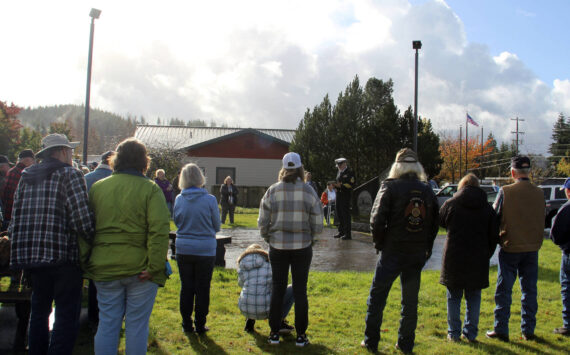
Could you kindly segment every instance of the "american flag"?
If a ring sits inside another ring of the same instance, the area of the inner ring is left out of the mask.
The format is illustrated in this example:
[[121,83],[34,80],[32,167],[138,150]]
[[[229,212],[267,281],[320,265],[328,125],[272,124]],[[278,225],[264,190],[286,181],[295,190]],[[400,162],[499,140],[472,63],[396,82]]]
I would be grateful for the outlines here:
[[467,113],[466,114],[466,118],[467,122],[472,124],[473,125],[478,127],[479,125],[478,123],[474,121],[472,117]]

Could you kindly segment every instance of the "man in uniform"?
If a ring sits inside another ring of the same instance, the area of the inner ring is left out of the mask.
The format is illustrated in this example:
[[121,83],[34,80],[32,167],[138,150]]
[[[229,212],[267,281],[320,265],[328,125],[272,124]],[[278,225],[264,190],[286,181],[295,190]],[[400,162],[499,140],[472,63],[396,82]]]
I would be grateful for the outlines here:
[[[570,201],[568,201],[560,208],[553,222],[550,234],[550,239],[562,249],[562,257],[560,275],[562,302],[562,312],[563,326],[559,328],[554,328],[554,333],[559,335],[570,336]],[[567,178],[564,184],[565,193],[568,199],[570,200],[570,178]]]
[[511,174],[516,183],[501,187],[493,206],[500,220],[500,228],[499,241],[500,245],[497,283],[495,292],[494,329],[486,333],[487,337],[509,342],[509,327],[510,309],[512,301],[512,289],[518,275],[522,292],[521,303],[521,327],[522,335],[525,340],[533,340],[536,323],[536,315],[538,308],[537,299],[538,251],[541,247],[544,236],[544,220],[545,202],[542,190],[532,184],[529,178],[531,165],[528,156],[516,156],[511,159]]
[[370,218],[371,227],[375,248],[382,252],[377,264],[367,302],[368,306],[365,321],[365,338],[360,345],[372,352],[377,352],[384,310],[389,292],[394,281],[399,275],[401,283],[401,317],[396,348],[405,353],[411,353],[413,349],[418,316],[417,310],[422,268],[431,255],[434,241],[439,227],[438,219],[439,209],[436,197],[428,184],[424,170],[413,150],[406,148],[398,152],[387,179],[383,181],[374,202]]
[[350,210],[351,196],[355,181],[355,177],[353,172],[347,165],[347,160],[344,158],[339,158],[335,160],[335,162],[338,169],[335,186],[337,190],[336,205],[336,217],[339,222],[338,232],[333,238],[340,238],[344,240],[351,240],[351,219]]

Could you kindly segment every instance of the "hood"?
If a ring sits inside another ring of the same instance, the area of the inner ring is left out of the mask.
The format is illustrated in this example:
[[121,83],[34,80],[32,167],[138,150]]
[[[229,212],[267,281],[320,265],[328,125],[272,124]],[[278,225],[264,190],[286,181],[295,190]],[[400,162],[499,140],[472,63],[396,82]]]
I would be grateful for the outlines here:
[[252,253],[254,254],[249,254],[245,256],[241,259],[239,263],[240,267],[241,268],[248,271],[254,269],[262,267],[267,261],[267,259],[263,256],[257,253]]
[[27,184],[34,185],[43,181],[47,179],[56,171],[62,168],[70,167],[70,165],[62,162],[59,160],[51,157],[43,160],[40,164],[36,164],[29,167],[23,170],[21,180]]
[[467,186],[457,192],[453,197],[460,205],[466,208],[472,209],[476,209],[481,208],[487,204],[488,204],[487,198],[487,194],[483,190],[478,187],[471,186]]
[[191,201],[201,197],[201,196],[209,194],[208,193],[205,189],[201,188],[198,188],[192,187],[182,190],[181,194],[186,200]]

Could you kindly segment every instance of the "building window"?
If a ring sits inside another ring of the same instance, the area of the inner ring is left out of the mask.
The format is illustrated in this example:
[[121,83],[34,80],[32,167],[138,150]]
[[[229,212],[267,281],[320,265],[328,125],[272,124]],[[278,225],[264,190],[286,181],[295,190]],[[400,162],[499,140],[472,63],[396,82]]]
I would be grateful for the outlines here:
[[235,174],[236,169],[232,167],[217,167],[216,170],[216,184],[220,185],[224,183],[225,177],[230,176],[234,182],[235,183],[236,183],[236,179]]

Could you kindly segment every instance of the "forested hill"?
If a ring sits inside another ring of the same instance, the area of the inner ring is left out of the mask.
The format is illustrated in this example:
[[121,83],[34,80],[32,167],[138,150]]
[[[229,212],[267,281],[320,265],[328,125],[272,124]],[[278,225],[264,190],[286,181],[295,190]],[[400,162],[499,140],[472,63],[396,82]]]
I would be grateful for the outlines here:
[[[39,132],[43,135],[50,132],[56,132],[65,133],[69,136],[70,140],[83,141],[83,134],[85,109],[83,105],[56,105],[22,109],[17,117],[23,125],[31,128]],[[113,113],[92,108],[91,107],[89,119],[89,154],[99,154],[105,151],[115,148],[118,142],[125,138],[133,135],[136,127],[137,119],[129,117],[125,118]]]

